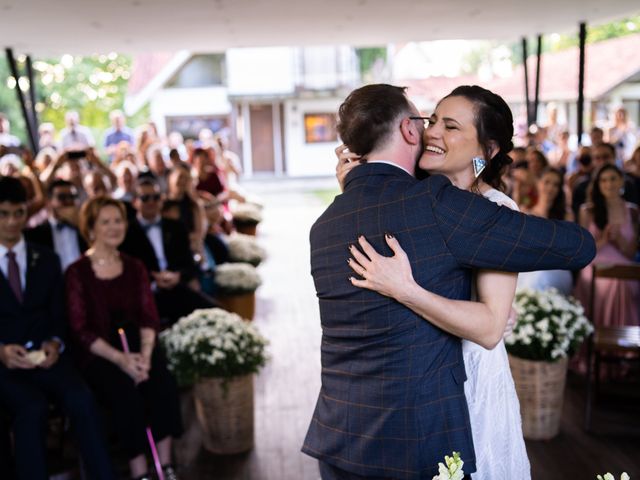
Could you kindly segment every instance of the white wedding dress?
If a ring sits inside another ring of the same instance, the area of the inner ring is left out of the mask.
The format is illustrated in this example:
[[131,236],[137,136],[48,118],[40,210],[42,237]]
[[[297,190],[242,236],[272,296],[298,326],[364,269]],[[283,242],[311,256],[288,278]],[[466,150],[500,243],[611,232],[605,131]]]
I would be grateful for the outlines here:
[[[523,437],[519,402],[510,370],[504,341],[500,342],[493,350],[488,350],[470,341],[462,340],[464,362],[468,378],[465,384],[465,394],[468,403],[476,458],[477,471],[471,475],[473,480],[531,480],[530,466]],[[517,205],[507,195],[493,189],[483,194],[490,201],[518,210]]]

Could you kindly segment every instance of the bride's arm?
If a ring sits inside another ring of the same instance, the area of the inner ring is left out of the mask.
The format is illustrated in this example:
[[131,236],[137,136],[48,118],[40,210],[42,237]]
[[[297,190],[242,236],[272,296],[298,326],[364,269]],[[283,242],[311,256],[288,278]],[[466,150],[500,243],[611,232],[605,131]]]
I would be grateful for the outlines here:
[[478,275],[478,288],[479,302],[448,299],[424,289],[415,282],[407,256],[394,236],[387,235],[386,240],[395,255],[391,257],[380,256],[364,237],[360,237],[358,241],[366,256],[354,247],[350,248],[354,259],[349,259],[350,267],[364,279],[351,278],[352,285],[373,290],[397,300],[436,326],[454,335],[471,341],[489,349],[495,347],[502,338],[509,314],[514,293],[517,275],[490,271],[481,271]]

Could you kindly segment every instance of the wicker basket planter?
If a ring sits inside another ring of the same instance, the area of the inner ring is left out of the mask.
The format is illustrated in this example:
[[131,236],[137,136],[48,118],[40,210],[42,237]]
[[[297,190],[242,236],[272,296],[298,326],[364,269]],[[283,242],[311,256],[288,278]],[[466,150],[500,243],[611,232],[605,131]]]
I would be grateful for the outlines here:
[[254,400],[253,373],[229,379],[215,378],[204,378],[198,381],[194,387],[195,404],[198,420],[203,431],[204,446],[209,451],[216,454],[234,454],[244,452],[254,448]]
[[184,427],[184,431],[181,437],[173,441],[173,445],[174,457],[177,464],[182,467],[188,466],[194,461],[202,446],[203,442],[203,435],[201,427],[196,414],[193,390],[189,388],[180,392],[181,414]]
[[255,307],[256,303],[255,292],[250,292],[246,293],[233,294],[221,293],[217,294],[216,299],[219,303],[221,307],[230,312],[236,313],[243,318],[250,321],[253,320],[255,313]]
[[548,440],[559,434],[564,396],[568,359],[564,357],[555,362],[537,361],[527,360],[509,355],[509,361],[520,405],[522,420],[523,434],[526,439],[535,440]]
[[243,234],[247,235],[256,236],[257,234],[257,228],[258,222],[244,221],[234,219],[233,222],[237,232]]

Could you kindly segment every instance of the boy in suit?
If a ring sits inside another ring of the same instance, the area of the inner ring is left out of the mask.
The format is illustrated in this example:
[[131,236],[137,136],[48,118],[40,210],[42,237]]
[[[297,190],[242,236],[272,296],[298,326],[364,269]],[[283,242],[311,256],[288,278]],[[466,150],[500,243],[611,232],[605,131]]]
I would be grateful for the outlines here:
[[99,422],[99,418],[91,393],[64,351],[64,319],[63,280],[58,257],[49,249],[26,242],[21,234],[27,219],[26,192],[18,179],[0,176],[0,402],[10,418],[14,437],[17,477],[26,480],[47,480],[45,431],[50,399],[58,403],[70,418],[90,479],[113,479],[113,473]]

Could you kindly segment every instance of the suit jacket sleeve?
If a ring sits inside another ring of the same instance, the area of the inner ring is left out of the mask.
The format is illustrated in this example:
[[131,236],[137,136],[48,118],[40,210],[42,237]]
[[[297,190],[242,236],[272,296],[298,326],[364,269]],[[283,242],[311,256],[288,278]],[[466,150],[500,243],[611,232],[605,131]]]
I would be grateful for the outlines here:
[[158,331],[160,326],[159,317],[146,269],[143,263],[136,259],[131,259],[131,268],[135,269],[137,281],[136,286],[139,290],[140,297],[137,303],[139,310],[137,318],[139,319],[139,326],[142,328],[151,328]]
[[66,320],[64,283],[60,263],[57,255],[53,254],[51,257],[50,277],[46,280],[52,285],[51,293],[51,297],[49,305],[49,311],[51,322],[50,333],[50,337],[56,337],[66,342]]
[[180,222],[171,222],[170,227],[172,236],[169,244],[165,245],[165,254],[169,263],[168,270],[179,271],[181,275],[181,282],[187,282],[196,277],[198,273],[197,267],[194,261],[191,249],[188,230]]
[[432,184],[433,211],[436,217],[436,221],[449,250],[462,267],[479,268],[518,272],[557,269],[574,270],[582,268],[591,262],[596,252],[594,239],[589,232],[573,223],[530,216],[497,205],[476,194],[460,190],[452,185],[443,177],[439,177]]

